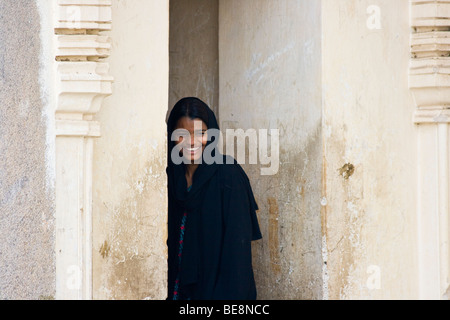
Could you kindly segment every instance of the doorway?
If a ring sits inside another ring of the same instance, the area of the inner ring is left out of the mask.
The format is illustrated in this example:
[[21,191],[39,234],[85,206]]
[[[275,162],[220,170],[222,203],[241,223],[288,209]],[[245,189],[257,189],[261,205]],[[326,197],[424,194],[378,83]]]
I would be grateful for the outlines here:
[[208,104],[218,117],[219,88],[218,19],[219,0],[170,0],[169,53],[169,109],[171,109],[178,100],[186,96],[196,96]]
[[257,164],[241,164],[248,176],[259,208],[257,212],[263,238],[252,245],[255,277],[259,299],[321,299],[323,286],[322,276],[321,191],[322,156],[321,133],[322,114],[321,93],[321,1],[312,0],[170,0],[170,45],[169,109],[182,97],[195,95],[207,103],[218,116],[221,131],[225,135],[226,130],[279,129],[279,170],[272,175],[261,175],[261,168],[268,167],[259,160]]

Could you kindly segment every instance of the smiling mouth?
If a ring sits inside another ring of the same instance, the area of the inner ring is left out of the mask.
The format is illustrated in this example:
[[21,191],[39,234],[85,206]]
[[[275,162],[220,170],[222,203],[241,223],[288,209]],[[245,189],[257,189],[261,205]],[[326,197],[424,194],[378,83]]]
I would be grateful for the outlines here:
[[195,147],[197,148],[186,148],[187,151],[191,152],[195,152],[201,148],[199,147]]

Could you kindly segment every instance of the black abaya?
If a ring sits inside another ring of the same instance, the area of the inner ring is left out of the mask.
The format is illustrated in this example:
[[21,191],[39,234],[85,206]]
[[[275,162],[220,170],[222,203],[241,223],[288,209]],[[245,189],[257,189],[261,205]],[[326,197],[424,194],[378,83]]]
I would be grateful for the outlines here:
[[[261,235],[256,215],[257,205],[247,176],[242,168],[233,158],[223,155],[223,164],[214,163],[209,165],[203,162],[195,171],[191,191],[187,191],[187,183],[183,164],[175,165],[170,158],[171,151],[174,145],[170,138],[174,129],[169,124],[168,129],[168,195],[169,199],[168,214],[168,299],[172,299],[175,281],[179,275],[179,299],[202,300],[247,300],[256,299],[256,288],[252,268],[251,241],[260,239]],[[181,218],[187,212],[182,253],[181,266],[178,261]],[[218,127],[214,113],[208,108],[209,120],[207,124],[209,129]]]

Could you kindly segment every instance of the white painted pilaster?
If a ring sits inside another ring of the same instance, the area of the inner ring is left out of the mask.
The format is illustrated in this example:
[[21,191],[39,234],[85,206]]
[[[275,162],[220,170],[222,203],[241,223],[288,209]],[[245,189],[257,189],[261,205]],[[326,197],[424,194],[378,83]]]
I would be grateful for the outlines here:
[[112,77],[108,74],[109,64],[100,61],[109,55],[110,45],[109,37],[100,33],[111,29],[111,0],[58,0],[55,5],[56,18],[54,24],[56,42],[57,80],[56,85],[57,104],[55,112],[56,152],[56,299],[92,299],[92,181],[93,139],[100,136],[100,124],[92,119],[101,108],[103,99],[112,93],[111,89]]
[[449,221],[450,212],[449,205],[449,165],[450,85],[450,21],[450,1],[420,0],[411,0],[411,25],[412,29],[411,44],[410,85],[416,104],[414,121],[419,127],[419,134],[418,155],[419,159],[418,178],[418,221],[420,289],[420,299],[448,299],[450,280]]

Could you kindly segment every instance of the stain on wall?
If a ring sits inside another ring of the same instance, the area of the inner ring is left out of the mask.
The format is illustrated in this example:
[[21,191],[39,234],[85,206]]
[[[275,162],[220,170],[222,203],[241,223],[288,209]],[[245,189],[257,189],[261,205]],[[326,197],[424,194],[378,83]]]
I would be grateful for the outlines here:
[[278,221],[279,217],[279,210],[277,200],[272,197],[268,197],[269,213],[269,232],[268,237],[270,258],[270,262],[271,268],[273,273],[278,277],[281,271],[280,256],[279,249],[280,251],[279,240],[279,225]]
[[98,252],[99,252],[103,259],[109,256],[110,248],[110,247],[106,239],[103,244],[101,246]]
[[345,179],[349,179],[353,174],[355,170],[355,169],[354,165],[350,163],[346,163],[343,167],[338,170],[340,175]]
[[55,292],[54,219],[54,197],[47,182],[46,143],[47,129],[44,117],[45,99],[40,82],[40,66],[41,48],[39,11],[35,1],[23,0],[14,1],[0,0],[0,9],[0,159],[0,299],[38,299],[43,297],[52,298]]

